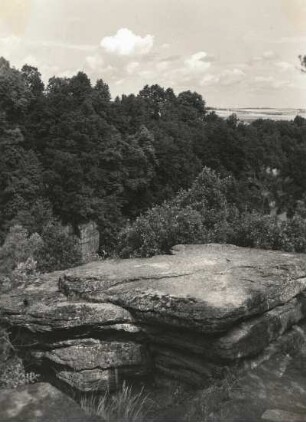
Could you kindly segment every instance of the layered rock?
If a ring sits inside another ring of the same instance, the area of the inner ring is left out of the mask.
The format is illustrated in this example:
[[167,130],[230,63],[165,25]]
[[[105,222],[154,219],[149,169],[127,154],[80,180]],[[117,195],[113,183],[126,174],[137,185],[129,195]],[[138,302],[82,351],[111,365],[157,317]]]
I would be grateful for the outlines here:
[[103,341],[89,338],[83,339],[66,340],[44,345],[44,350],[32,350],[30,353],[34,361],[44,367],[50,366],[56,368],[55,375],[59,380],[81,391],[104,390],[114,389],[119,386],[120,381],[128,376],[133,377],[147,374],[148,357],[143,346],[134,342],[114,341]]
[[205,385],[215,378],[222,377],[229,369],[253,367],[293,341],[300,345],[306,337],[303,329],[296,325],[306,317],[306,259],[306,255],[243,248],[227,245],[190,245],[175,247],[172,255],[155,257],[147,259],[113,260],[91,263],[56,275],[59,280],[58,288],[54,288],[55,274],[46,277],[36,286],[4,296],[0,300],[1,320],[13,329],[19,326],[28,336],[28,355],[37,363],[54,368],[57,378],[74,387],[86,391],[96,386],[102,390],[111,385],[117,386],[118,380],[131,375],[140,376],[159,373],[186,381],[198,386]]
[[40,284],[36,289],[34,285],[23,291],[16,291],[9,295],[2,295],[1,300],[1,322],[10,328],[12,332],[12,337],[17,336],[16,344],[20,342],[22,336],[20,352],[29,365],[33,365],[43,373],[53,376],[61,383],[80,391],[103,390],[115,389],[119,384],[121,380],[127,377],[141,377],[148,373],[149,360],[144,346],[139,342],[143,336],[142,331],[135,322],[129,311],[110,303],[91,303],[83,301],[71,301],[58,291],[43,291]]

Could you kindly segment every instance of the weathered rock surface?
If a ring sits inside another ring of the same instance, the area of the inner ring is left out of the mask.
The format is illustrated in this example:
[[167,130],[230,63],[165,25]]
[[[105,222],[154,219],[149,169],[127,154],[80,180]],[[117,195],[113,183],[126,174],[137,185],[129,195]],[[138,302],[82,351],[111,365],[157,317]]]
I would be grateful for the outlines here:
[[149,359],[145,349],[142,345],[132,342],[104,341],[89,338],[83,339],[66,340],[52,344],[46,344],[44,347],[50,350],[40,350],[36,349],[31,351],[31,357],[36,364],[44,365],[53,368],[56,377],[61,380],[80,391],[88,391],[98,389],[106,390],[111,387],[115,387],[123,377],[128,376],[143,375],[147,373]]
[[306,255],[241,248],[228,245],[191,245],[174,247],[173,255],[155,257],[147,259],[111,260],[90,263],[73,269],[44,276],[33,285],[0,297],[0,321],[14,331],[21,330],[23,337],[22,354],[33,363],[52,368],[59,380],[84,392],[94,388],[107,389],[126,377],[160,373],[199,386],[209,383],[212,379],[222,377],[231,368],[249,368],[262,362],[275,353],[294,344],[301,345],[306,338],[304,331],[298,325],[306,316]]
[[174,255],[153,257],[149,259],[142,259],[111,261],[104,263],[94,263],[72,271],[65,275],[61,283],[61,289],[68,294],[73,293],[90,300],[102,294],[102,298],[130,310],[142,321],[186,328],[206,333],[213,333],[225,331],[237,322],[271,309],[288,301],[306,288],[306,258],[302,255],[235,247],[230,245],[187,245],[174,248]]
[[9,295],[3,295],[1,298],[1,320],[10,325],[16,327],[23,327],[33,332],[41,332],[59,330],[68,330],[72,328],[79,328],[104,329],[112,326],[125,329],[123,324],[129,325],[135,321],[129,312],[121,307],[108,303],[93,303],[68,301],[64,295],[57,292],[51,293],[37,292],[33,291],[31,292],[19,292]]
[[5,422],[100,422],[101,418],[86,415],[80,407],[70,398],[49,384],[45,383],[35,383],[37,384],[28,385],[12,390],[4,390],[0,391],[0,421]]
[[255,316],[246,321],[242,322],[224,334],[217,336],[210,336],[200,333],[195,333],[190,330],[179,330],[156,327],[147,327],[146,331],[152,343],[166,346],[170,346],[179,350],[187,351],[196,355],[213,360],[235,360],[256,355],[269,345],[271,341],[275,340],[293,325],[296,324],[306,316],[306,299],[304,295],[300,294],[285,304],[274,308],[274,309],[259,316]]
[[276,422],[301,422],[306,421],[306,349],[304,344],[296,354],[280,354],[270,360],[265,362],[254,370],[247,373],[236,383],[235,387],[229,390],[229,400],[221,404],[214,414],[205,420],[210,421],[220,420],[230,422],[244,421],[253,422],[263,421]]

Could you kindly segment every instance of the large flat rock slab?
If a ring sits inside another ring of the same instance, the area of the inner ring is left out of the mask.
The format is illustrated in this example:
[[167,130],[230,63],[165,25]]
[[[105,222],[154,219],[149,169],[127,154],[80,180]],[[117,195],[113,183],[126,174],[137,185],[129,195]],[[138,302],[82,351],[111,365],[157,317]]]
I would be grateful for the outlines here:
[[94,263],[69,271],[61,280],[60,286],[62,291],[69,296],[76,296],[94,301],[109,301],[130,310],[140,321],[163,324],[191,329],[199,332],[212,333],[226,331],[238,321],[247,319],[254,315],[262,313],[288,301],[306,289],[306,255],[236,247],[231,245],[211,245],[196,245],[178,246],[173,249],[173,255],[152,257],[148,259],[116,260]]

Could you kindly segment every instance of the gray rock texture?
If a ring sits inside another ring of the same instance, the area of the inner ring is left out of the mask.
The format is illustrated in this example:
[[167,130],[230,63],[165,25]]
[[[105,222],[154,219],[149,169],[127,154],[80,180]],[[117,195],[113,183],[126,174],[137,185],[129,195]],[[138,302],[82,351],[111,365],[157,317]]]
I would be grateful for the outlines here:
[[80,407],[72,399],[49,384],[45,383],[38,383],[30,385],[26,385],[13,390],[0,390],[0,421],[5,422],[100,422],[101,418],[86,415]]
[[178,246],[173,249],[173,254],[145,259],[113,260],[94,262],[63,272],[48,274],[23,290],[16,290],[0,297],[0,323],[5,324],[13,333],[18,329],[23,335],[22,354],[33,363],[54,371],[57,378],[80,391],[87,391],[96,386],[103,390],[115,385],[125,377],[163,374],[199,386],[208,384],[211,379],[223,377],[229,369],[255,366],[290,343],[300,345],[306,337],[299,324],[306,316],[306,255],[211,244]]

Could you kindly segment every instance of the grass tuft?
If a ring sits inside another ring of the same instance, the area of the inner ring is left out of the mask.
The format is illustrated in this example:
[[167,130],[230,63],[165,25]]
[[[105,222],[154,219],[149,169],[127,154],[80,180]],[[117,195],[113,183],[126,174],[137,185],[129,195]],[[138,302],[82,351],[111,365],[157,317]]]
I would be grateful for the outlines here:
[[113,394],[106,393],[100,397],[95,394],[82,397],[80,403],[84,411],[90,415],[96,415],[106,422],[113,422],[117,421],[124,422],[139,422],[144,421],[152,406],[151,400],[149,398],[148,394],[145,393],[143,387],[139,392],[135,393],[130,386],[129,386],[124,382],[120,390]]

